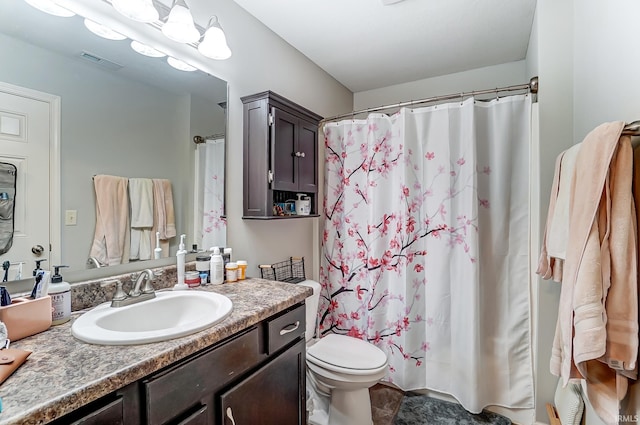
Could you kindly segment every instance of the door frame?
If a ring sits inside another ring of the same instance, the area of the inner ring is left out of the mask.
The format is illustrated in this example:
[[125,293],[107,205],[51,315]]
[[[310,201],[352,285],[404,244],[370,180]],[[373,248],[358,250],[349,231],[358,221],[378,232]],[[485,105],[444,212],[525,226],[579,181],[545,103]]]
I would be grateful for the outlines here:
[[50,264],[61,264],[61,203],[60,198],[61,194],[60,157],[61,110],[61,97],[55,95],[3,82],[0,81],[0,91],[10,94],[43,102],[48,103],[50,112],[49,141],[49,230],[50,253],[49,251]]

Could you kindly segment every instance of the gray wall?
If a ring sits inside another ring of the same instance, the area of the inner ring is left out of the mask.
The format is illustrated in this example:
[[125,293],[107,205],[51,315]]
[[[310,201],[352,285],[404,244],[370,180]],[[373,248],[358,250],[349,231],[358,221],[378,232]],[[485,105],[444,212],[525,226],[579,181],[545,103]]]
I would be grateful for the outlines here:
[[63,211],[67,209],[78,210],[77,226],[62,226],[62,263],[70,266],[70,271],[83,270],[91,247],[95,226],[95,206],[92,176],[96,174],[109,174],[128,177],[168,178],[172,180],[178,233],[191,233],[192,210],[193,158],[194,144],[190,142],[190,126],[194,123],[193,131],[207,134],[224,131],[225,117],[221,108],[201,98],[172,94],[144,84],[121,78],[115,73],[101,69],[77,59],[70,59],[0,34],[0,55],[7,59],[0,68],[0,81],[60,96],[61,100],[61,206]]

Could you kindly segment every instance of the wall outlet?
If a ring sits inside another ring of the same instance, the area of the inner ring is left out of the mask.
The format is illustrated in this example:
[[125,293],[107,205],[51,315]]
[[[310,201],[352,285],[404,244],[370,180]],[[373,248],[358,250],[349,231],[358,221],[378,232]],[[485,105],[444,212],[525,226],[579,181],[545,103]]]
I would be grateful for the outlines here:
[[77,223],[77,210],[66,210],[65,213],[65,225],[70,226],[75,226]]

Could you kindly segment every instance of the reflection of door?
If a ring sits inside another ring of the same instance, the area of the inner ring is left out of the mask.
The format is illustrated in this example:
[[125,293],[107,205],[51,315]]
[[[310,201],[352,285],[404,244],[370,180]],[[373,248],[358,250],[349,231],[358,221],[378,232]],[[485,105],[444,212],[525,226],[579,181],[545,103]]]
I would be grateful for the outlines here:
[[[9,85],[0,84],[0,161],[14,164],[17,168],[17,176],[15,216],[15,228],[12,248],[8,252],[0,256],[0,264],[8,260],[15,265],[10,268],[9,280],[13,280],[18,269],[17,262],[24,262],[22,278],[30,277],[37,259],[47,259],[42,268],[49,269],[50,255],[50,164],[50,142],[53,138],[52,111],[57,103],[56,97]],[[40,247],[44,248],[40,255],[33,252],[32,247]],[[0,280],[5,272],[0,268]]]

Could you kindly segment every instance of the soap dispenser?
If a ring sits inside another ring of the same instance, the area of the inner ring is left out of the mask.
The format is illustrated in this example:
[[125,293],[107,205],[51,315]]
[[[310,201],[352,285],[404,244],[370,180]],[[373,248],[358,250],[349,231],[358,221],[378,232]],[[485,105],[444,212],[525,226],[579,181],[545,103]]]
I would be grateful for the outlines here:
[[177,258],[177,282],[172,289],[179,290],[188,289],[188,286],[184,283],[185,273],[185,260],[187,251],[186,251],[184,242],[186,235],[182,234],[180,237],[179,251],[178,249],[176,256]]
[[36,267],[35,268],[33,271],[33,275],[34,277],[37,275],[38,271],[42,270],[41,267],[41,262],[46,261],[48,260],[44,259],[38,259],[40,260],[35,260]]
[[59,274],[59,269],[68,266],[64,265],[54,266],[54,274],[51,279],[51,283],[48,290],[48,295],[51,295],[52,311],[52,325],[58,325],[69,321],[71,316],[71,304],[70,283],[63,281],[63,277]]

